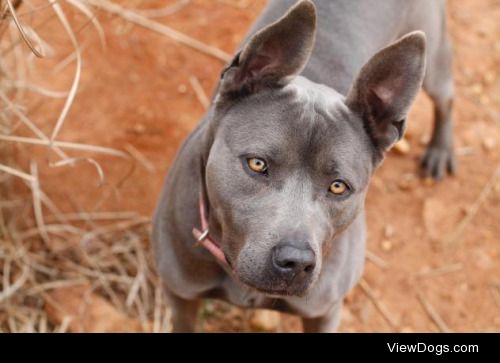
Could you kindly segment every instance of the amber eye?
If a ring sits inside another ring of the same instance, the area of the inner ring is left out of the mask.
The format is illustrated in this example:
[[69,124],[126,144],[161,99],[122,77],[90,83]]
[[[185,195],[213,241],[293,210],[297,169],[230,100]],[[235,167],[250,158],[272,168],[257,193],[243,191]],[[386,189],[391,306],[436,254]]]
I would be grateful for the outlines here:
[[257,173],[261,173],[261,174],[265,173],[267,169],[267,165],[265,161],[263,159],[257,158],[248,158],[247,161],[249,168],[253,171]]
[[348,190],[348,186],[341,180],[335,180],[330,186],[329,190],[334,194],[338,195],[342,195],[343,194]]

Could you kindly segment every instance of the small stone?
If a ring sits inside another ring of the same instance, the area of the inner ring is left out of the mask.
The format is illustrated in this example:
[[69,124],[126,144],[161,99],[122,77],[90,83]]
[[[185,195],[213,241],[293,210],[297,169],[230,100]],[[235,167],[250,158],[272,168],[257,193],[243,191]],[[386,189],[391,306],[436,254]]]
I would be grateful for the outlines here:
[[401,139],[401,140],[394,145],[393,150],[402,155],[405,155],[409,153],[411,149],[411,147],[408,141],[404,138]]
[[473,147],[469,146],[464,146],[456,149],[456,155],[459,156],[470,156],[474,155],[475,152]]
[[390,224],[389,224],[384,227],[384,234],[385,238],[389,239],[393,237],[395,232],[394,227]]
[[402,327],[400,331],[402,333],[413,333],[415,332],[413,328],[408,326],[404,326],[406,327]]
[[483,148],[487,151],[491,151],[495,149],[496,145],[496,141],[494,138],[490,137],[486,137],[485,139],[484,137],[482,144]]
[[280,326],[281,321],[281,317],[279,313],[275,311],[258,309],[253,312],[253,315],[250,321],[250,325],[252,329],[259,331],[270,332],[274,332],[278,330]]
[[383,180],[379,177],[375,175],[371,180],[371,184],[372,188],[374,188],[379,191],[385,191],[385,184]]
[[483,79],[484,77],[484,82],[488,85],[490,85],[494,83],[496,78],[495,72],[489,71],[485,73]]
[[184,84],[180,84],[177,89],[179,93],[183,94],[187,92],[187,86]]
[[497,182],[494,186],[494,189],[495,193],[499,194],[500,192],[500,181],[498,184]]
[[211,316],[215,313],[216,309],[216,308],[212,301],[207,301],[205,305],[204,303],[203,310],[203,312],[202,310],[204,316]]
[[383,242],[382,240],[381,246],[382,250],[386,251],[384,252],[389,252],[393,247],[393,243],[389,240],[384,240]]
[[419,142],[421,146],[425,146],[428,145],[428,144],[430,140],[430,136],[429,135],[425,135],[420,138]]
[[415,138],[416,135],[418,130],[417,128],[413,126],[415,124],[410,122],[407,127],[404,134],[404,138],[407,140],[411,140]]
[[134,125],[133,129],[135,130],[133,131],[139,134],[143,134],[145,132],[146,128],[144,124],[141,123],[137,123],[139,124]]
[[479,83],[475,83],[477,84],[473,84],[470,88],[471,93],[476,94],[482,94],[483,92],[483,86]]

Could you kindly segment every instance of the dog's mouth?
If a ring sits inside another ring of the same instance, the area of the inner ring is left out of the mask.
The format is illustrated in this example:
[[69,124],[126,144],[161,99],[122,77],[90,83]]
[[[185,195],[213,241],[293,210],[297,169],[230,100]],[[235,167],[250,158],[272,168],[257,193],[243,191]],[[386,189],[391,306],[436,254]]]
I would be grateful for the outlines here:
[[280,286],[276,286],[268,285],[270,286],[257,285],[252,281],[248,281],[240,278],[240,281],[249,287],[271,298],[276,298],[290,296],[296,296],[301,297],[307,294],[309,284],[299,285],[280,284]]
[[287,296],[300,296],[303,294],[299,293],[286,289],[265,288],[253,286],[253,285],[246,283],[246,285],[247,285],[259,292],[271,298],[277,298]]

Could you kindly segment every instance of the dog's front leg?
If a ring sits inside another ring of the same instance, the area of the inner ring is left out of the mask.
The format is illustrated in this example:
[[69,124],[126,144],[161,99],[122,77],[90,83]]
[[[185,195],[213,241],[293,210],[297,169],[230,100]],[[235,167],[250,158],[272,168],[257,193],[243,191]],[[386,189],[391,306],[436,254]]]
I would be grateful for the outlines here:
[[302,318],[303,329],[305,333],[330,333],[335,332],[340,322],[341,313],[342,305],[342,301],[332,306],[326,314],[320,317],[316,318]]
[[172,332],[177,333],[184,333],[195,332],[195,328],[200,300],[186,300],[179,297],[170,293],[167,293],[168,300],[170,304],[172,316],[171,320],[172,322]]

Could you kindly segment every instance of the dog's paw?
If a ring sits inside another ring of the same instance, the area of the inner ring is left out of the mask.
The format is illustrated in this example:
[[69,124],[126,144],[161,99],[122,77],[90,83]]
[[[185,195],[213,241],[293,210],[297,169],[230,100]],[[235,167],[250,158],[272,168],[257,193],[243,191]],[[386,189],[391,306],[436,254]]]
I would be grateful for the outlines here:
[[454,153],[452,147],[442,146],[436,146],[431,144],[427,149],[421,161],[421,166],[424,177],[431,177],[436,180],[439,180],[443,178],[447,172],[450,174],[454,174],[456,170],[456,161]]

